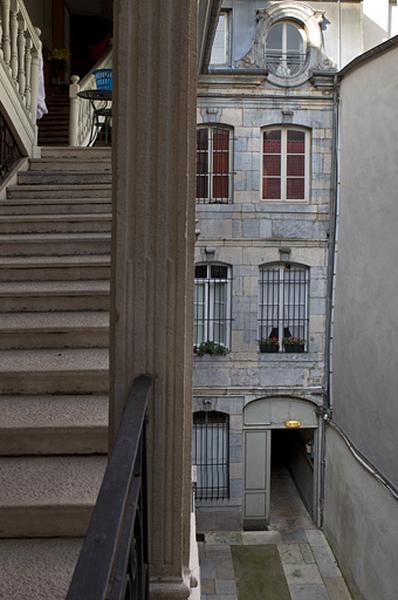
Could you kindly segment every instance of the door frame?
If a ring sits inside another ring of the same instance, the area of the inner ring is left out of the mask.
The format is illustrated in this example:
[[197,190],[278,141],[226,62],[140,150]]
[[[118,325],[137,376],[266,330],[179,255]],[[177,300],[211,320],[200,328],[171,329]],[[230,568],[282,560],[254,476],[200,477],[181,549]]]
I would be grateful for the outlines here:
[[[295,418],[300,419],[300,405],[307,408],[302,410],[304,417],[300,429],[314,429],[314,459],[313,490],[313,514],[310,515],[317,527],[321,527],[321,484],[322,462],[322,445],[324,438],[323,434],[324,424],[322,417],[317,411],[318,405],[306,399],[287,397],[276,397],[260,398],[252,401],[245,406],[243,410],[243,488],[242,525],[244,529],[265,529],[270,520],[271,478],[271,444],[272,430],[276,429],[283,430],[287,429],[284,421],[291,418],[289,403],[293,401],[296,407]],[[267,432],[267,451],[264,463],[266,488],[262,488],[266,494],[264,516],[256,518],[246,516],[246,436],[249,431]],[[248,406],[261,401],[272,406],[273,402],[281,406],[286,402],[286,419],[281,419],[281,411],[275,419],[271,409],[263,422],[247,423],[245,419],[245,412]]]

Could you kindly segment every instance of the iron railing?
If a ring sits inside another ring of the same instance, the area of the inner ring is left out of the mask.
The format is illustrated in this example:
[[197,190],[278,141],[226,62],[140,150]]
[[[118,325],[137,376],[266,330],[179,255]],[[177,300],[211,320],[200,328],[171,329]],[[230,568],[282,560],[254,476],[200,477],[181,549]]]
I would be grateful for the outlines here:
[[213,411],[200,411],[193,414],[192,462],[196,469],[195,497],[199,500],[216,500],[229,498],[229,414]]
[[[301,352],[308,351],[309,297],[309,271],[308,267],[286,263],[260,268],[260,281],[259,334],[260,340],[275,340],[275,351],[290,352],[294,349]],[[289,345],[289,339],[293,346]]]
[[139,376],[134,382],[126,404],[116,440],[109,461],[84,543],[75,569],[66,600],[146,600],[148,596],[148,540],[146,482],[145,422],[152,380],[146,376]]
[[11,171],[15,162],[21,157],[21,153],[13,135],[3,115],[0,114],[0,183],[5,180],[8,175]]

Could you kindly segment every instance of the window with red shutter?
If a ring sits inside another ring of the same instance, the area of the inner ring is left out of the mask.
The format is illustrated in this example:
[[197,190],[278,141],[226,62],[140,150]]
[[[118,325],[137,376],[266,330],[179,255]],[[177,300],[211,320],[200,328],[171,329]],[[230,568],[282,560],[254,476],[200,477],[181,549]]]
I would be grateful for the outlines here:
[[302,201],[308,200],[309,145],[309,131],[303,129],[289,128],[271,128],[263,130],[263,149],[262,196],[263,200]]

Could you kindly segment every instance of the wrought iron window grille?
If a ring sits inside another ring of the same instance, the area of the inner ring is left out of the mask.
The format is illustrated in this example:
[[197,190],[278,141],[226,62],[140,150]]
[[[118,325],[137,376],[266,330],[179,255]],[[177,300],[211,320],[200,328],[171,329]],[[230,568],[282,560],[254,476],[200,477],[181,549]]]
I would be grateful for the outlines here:
[[279,263],[268,266],[260,267],[259,294],[259,344],[261,352],[308,352],[309,304],[309,267],[287,263]]
[[229,414],[213,411],[200,411],[193,414],[192,462],[196,469],[196,500],[215,500],[228,499],[230,495],[229,470]]

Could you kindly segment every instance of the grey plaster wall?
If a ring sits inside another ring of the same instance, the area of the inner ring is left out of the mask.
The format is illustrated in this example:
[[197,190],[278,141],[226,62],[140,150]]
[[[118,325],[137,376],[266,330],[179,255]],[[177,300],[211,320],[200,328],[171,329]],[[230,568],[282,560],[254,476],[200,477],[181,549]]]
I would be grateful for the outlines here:
[[398,486],[397,437],[398,408],[396,394],[398,383],[396,340],[398,316],[397,290],[398,274],[398,217],[397,194],[398,112],[396,78],[390,75],[396,71],[398,51],[397,47],[355,69],[343,79],[341,89],[341,204],[337,270],[333,360],[334,364],[334,411],[336,421],[350,437],[358,448],[385,476]]
[[398,587],[398,546],[397,542],[398,530],[398,503],[384,487],[361,466],[351,453],[340,435],[329,426],[326,435],[326,483],[324,513],[324,529],[356,600],[396,600]]

